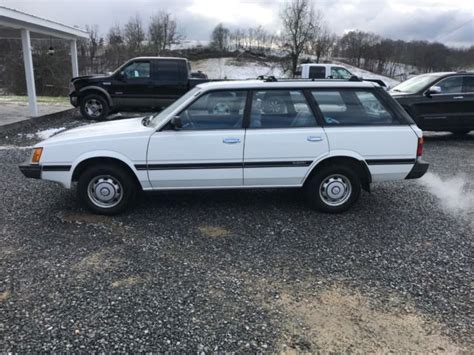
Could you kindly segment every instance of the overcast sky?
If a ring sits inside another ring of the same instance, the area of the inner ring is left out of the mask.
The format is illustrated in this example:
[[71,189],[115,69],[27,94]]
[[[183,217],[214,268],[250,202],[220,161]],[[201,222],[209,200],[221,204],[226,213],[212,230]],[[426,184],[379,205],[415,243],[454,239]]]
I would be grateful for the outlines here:
[[[212,29],[217,23],[222,22],[230,28],[262,25],[270,31],[277,31],[279,27],[279,10],[283,0],[0,0],[1,5],[13,8],[63,23],[83,27],[87,24],[97,24],[101,33],[106,33],[109,27],[115,24],[124,24],[131,15],[140,14],[145,24],[151,15],[161,10],[165,10],[174,14],[178,20],[181,31],[188,39],[207,40]],[[321,10],[330,29],[339,34],[352,29],[358,29],[372,32],[395,39],[422,39],[441,42],[449,45],[460,46],[474,45],[474,0],[314,0],[315,7]]]

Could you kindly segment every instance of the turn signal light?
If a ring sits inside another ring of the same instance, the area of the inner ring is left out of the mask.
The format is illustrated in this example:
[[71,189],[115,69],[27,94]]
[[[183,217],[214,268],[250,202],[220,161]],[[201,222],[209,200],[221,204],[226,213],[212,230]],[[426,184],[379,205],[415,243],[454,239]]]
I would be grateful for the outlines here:
[[32,163],[39,163],[43,150],[43,148],[34,148],[33,154],[32,157]]
[[424,141],[423,137],[419,138],[418,137],[417,153],[417,157],[421,157],[423,153],[423,147]]

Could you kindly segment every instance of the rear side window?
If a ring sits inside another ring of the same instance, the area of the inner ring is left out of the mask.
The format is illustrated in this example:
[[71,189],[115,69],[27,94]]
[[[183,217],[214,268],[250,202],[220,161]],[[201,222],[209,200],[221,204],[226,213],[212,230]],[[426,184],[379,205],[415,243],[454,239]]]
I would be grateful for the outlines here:
[[382,101],[370,90],[359,90],[341,89],[339,90],[324,90],[312,91],[312,94],[323,115],[324,121],[327,126],[359,126],[382,125],[394,125],[401,124],[392,111],[384,105]]
[[174,81],[172,82],[180,81],[184,79],[183,71],[181,69],[182,66],[180,62],[175,60],[159,60],[157,64],[157,80],[162,81]]
[[317,125],[316,119],[308,104],[302,91],[296,90],[268,90],[264,91],[257,91],[253,93],[250,122],[250,128],[284,128],[313,127]]
[[315,67],[313,66],[309,68],[309,79],[325,79],[326,77],[326,68],[324,67]]
[[466,93],[474,93],[474,76],[466,76],[464,77],[463,86],[463,91]]

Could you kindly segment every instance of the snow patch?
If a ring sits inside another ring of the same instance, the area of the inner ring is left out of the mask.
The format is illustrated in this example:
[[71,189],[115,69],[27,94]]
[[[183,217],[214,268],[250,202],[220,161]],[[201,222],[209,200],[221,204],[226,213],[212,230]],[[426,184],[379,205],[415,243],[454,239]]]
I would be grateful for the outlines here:
[[39,131],[35,133],[31,133],[25,134],[19,133],[18,136],[23,136],[27,138],[28,139],[32,139],[37,138],[41,140],[44,140],[56,134],[65,130],[66,130],[66,127],[61,127],[59,128],[52,128]]
[[262,62],[243,60],[240,62],[233,58],[211,58],[209,59],[196,61],[192,62],[192,70],[195,71],[201,70],[208,75],[209,79],[254,79],[261,75],[271,76],[272,75],[278,78],[285,77],[282,68],[277,63],[267,62]]

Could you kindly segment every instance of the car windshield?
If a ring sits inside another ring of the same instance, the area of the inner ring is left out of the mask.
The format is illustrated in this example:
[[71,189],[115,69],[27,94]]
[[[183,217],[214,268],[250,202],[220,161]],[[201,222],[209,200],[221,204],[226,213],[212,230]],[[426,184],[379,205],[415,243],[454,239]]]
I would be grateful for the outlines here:
[[155,127],[159,126],[166,118],[168,118],[170,113],[191,97],[195,96],[196,95],[200,92],[200,89],[196,87],[192,89],[169,106],[160,112],[152,116],[149,122],[149,125]]
[[391,92],[399,92],[404,93],[413,94],[418,92],[431,82],[435,81],[439,76],[431,74],[426,74],[424,75],[420,75],[407,80],[392,88]]

